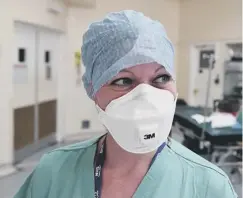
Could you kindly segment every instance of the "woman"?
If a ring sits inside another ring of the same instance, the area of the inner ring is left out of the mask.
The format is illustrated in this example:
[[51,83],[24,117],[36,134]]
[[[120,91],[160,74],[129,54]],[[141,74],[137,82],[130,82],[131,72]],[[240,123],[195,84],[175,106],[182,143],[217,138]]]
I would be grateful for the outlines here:
[[162,197],[173,198],[232,198],[237,197],[227,177],[221,170],[174,141],[168,139],[175,110],[177,96],[173,61],[174,57],[174,51],[163,27],[159,22],[154,21],[135,11],[123,11],[107,15],[104,20],[92,24],[83,37],[82,56],[86,71],[83,77],[84,85],[90,98],[95,102],[100,120],[108,130],[107,134],[104,136],[55,150],[45,155],[37,167],[27,180],[18,193],[14,198],[90,198],[94,197],[101,198],[127,198],[131,197],[140,198],[158,198]]

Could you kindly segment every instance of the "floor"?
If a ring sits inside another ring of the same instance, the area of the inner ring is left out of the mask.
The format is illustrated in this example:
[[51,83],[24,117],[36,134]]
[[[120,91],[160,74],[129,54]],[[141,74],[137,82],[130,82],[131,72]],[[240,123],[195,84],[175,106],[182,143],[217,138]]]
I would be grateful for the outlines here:
[[[0,179],[0,197],[3,198],[13,198],[14,195],[21,185],[37,164],[39,160],[43,154],[58,147],[63,146],[67,144],[70,144],[70,142],[66,142],[66,143],[61,144],[50,147],[40,151],[41,152],[36,153],[32,156],[28,158],[18,165],[17,168],[18,171],[11,175],[1,178]],[[239,198],[242,198],[242,189],[241,184],[235,184],[234,187],[236,191],[239,196]],[[179,141],[181,140],[181,139],[180,135],[174,133],[173,138]],[[72,143],[76,141],[72,140]]]

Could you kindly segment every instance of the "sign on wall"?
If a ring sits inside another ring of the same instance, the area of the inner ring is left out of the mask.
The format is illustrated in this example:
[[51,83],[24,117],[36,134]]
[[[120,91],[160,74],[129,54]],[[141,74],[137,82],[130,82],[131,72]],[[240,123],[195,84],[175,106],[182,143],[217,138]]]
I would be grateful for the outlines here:
[[77,76],[76,83],[78,85],[82,84],[81,83],[81,77],[82,79],[81,72],[81,53],[80,51],[76,51],[74,55],[75,59],[75,64]]
[[45,61],[44,59],[45,63],[45,70],[46,74],[45,74],[46,76],[46,80],[50,81],[51,79],[52,81],[52,65],[51,56],[51,52],[50,50],[46,50],[45,53]]
[[200,52],[200,56],[199,63],[200,69],[205,68],[209,68],[210,66],[210,58],[208,57],[213,56],[215,55],[215,51],[213,50],[208,50],[204,49],[206,50],[201,50]]
[[25,48],[19,48],[18,51],[18,60],[16,64],[14,65],[13,70],[13,80],[15,84],[23,84],[28,82],[28,69],[26,61],[27,53]]

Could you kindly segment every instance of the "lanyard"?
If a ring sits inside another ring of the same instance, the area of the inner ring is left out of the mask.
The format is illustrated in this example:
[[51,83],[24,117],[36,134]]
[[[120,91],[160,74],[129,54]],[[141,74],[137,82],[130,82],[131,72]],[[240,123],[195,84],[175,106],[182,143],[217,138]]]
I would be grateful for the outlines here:
[[[106,136],[103,143],[101,146],[100,150],[95,159],[95,163],[94,164],[95,168],[94,171],[95,189],[95,198],[100,198],[101,196],[102,178],[102,169],[105,161],[106,147]],[[155,160],[158,154],[162,151],[166,144],[167,143],[163,143],[157,150],[150,164],[150,168],[151,167]]]

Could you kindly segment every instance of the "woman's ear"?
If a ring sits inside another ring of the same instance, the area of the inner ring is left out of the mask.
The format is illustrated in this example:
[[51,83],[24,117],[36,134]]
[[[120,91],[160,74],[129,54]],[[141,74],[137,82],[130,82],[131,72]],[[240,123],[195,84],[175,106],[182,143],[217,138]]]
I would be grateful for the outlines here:
[[93,100],[95,104],[96,105],[98,106],[102,109],[104,108],[101,108],[100,103],[99,96],[98,98],[96,93],[94,97],[93,96]]
[[98,104],[98,100],[96,96],[96,94],[93,98],[94,103],[97,105]]

